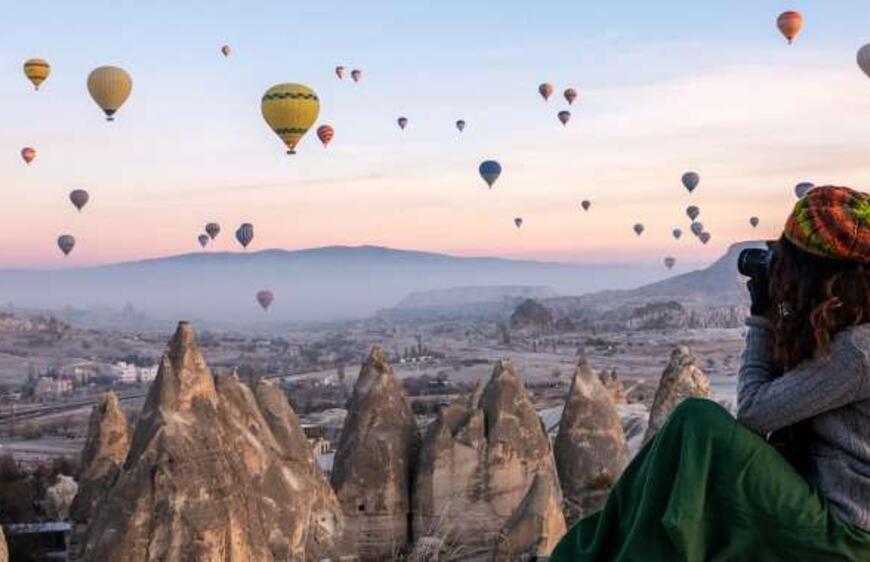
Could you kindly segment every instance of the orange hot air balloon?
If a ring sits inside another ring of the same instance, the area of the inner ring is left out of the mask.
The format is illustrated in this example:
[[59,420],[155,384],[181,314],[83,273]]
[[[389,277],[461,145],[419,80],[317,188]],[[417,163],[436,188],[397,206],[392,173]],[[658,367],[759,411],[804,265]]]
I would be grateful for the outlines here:
[[319,139],[325,147],[330,143],[334,135],[334,128],[327,124],[319,126],[316,132]]
[[24,161],[29,164],[35,159],[36,155],[36,150],[32,147],[26,147],[21,150],[21,156]]
[[803,17],[798,11],[786,11],[779,15],[777,19],[777,26],[788,41],[790,45],[801,30],[803,23]]
[[231,53],[231,49],[229,45],[223,45],[220,50],[224,57],[228,57]]

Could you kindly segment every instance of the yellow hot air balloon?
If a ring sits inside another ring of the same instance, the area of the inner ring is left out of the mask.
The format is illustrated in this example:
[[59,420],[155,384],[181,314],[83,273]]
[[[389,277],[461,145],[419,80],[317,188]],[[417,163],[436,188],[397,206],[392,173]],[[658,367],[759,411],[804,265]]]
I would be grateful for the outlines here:
[[31,58],[24,62],[23,68],[25,76],[26,76],[38,91],[40,84],[50,75],[50,65],[46,60],[38,58]]
[[128,73],[121,68],[110,66],[103,66],[93,70],[88,76],[87,85],[90,95],[107,116],[107,121],[114,121],[113,115],[126,101],[132,89],[132,81]]
[[316,93],[308,87],[300,84],[290,83],[274,85],[263,95],[261,105],[262,115],[269,126],[281,139],[287,147],[287,154],[295,154],[296,145],[314,123],[319,115],[319,100]]

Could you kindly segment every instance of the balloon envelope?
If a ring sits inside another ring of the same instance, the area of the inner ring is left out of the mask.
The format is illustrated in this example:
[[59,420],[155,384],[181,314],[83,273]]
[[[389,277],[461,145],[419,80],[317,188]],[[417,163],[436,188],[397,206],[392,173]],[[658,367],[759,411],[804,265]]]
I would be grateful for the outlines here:
[[698,217],[700,213],[700,208],[694,205],[692,205],[687,207],[686,211],[686,215],[693,221]]
[[404,130],[408,123],[408,119],[405,117],[399,117],[397,120],[398,126],[403,130]]
[[457,120],[455,124],[456,127],[461,133],[464,129],[466,124],[464,120]]
[[857,53],[857,63],[860,69],[870,78],[870,44],[866,44],[859,49]]
[[29,164],[35,159],[36,155],[36,150],[32,147],[26,147],[21,150],[21,156],[24,161]]
[[706,245],[709,241],[711,237],[711,235],[707,232],[701,232],[698,236],[702,243]]
[[38,90],[40,86],[50,74],[50,65],[46,60],[38,58],[32,58],[25,61],[23,65],[24,74],[33,85],[36,90]]
[[692,222],[691,227],[690,225],[691,232],[697,236],[699,236],[704,230],[703,224],[699,222]]
[[636,223],[633,227],[634,232],[639,236],[642,234],[645,228],[643,224],[641,223]]
[[204,248],[208,243],[210,239],[209,235],[205,234],[200,234],[198,237],[198,241],[200,245],[200,246]]
[[238,242],[245,248],[250,244],[254,237],[254,231],[252,223],[243,223],[237,230],[235,234]]
[[672,269],[676,263],[676,259],[672,257],[665,257],[663,261],[665,265],[668,269]]
[[268,290],[260,290],[256,295],[256,299],[260,306],[265,310],[269,308],[274,299],[274,295],[272,291]]
[[802,28],[803,22],[803,16],[798,11],[787,11],[780,14],[777,19],[777,26],[780,31],[787,40],[790,45]]
[[480,175],[488,185],[491,188],[502,172],[502,166],[496,161],[492,160],[488,160],[481,163],[479,167],[479,173]]
[[319,140],[321,141],[324,147],[328,146],[334,136],[334,131],[333,127],[327,124],[319,126],[316,132]]
[[672,232],[673,237],[678,240],[681,238],[682,234],[682,230],[679,228],[674,228]]
[[357,69],[355,69],[351,71],[351,76],[354,82],[359,82],[362,76],[362,71]]
[[345,70],[344,66],[336,66],[335,69],[335,73],[336,75],[339,79],[343,79]]
[[523,222],[523,220],[521,217],[517,217],[514,219],[514,223],[517,229],[518,229],[522,226]]
[[105,113],[108,121],[113,121],[115,113],[125,102],[129,96],[132,88],[132,81],[128,73],[121,68],[110,66],[102,66],[92,71],[89,75],[87,81],[88,90],[92,98]]
[[215,239],[220,232],[220,228],[219,224],[214,222],[209,222],[211,223],[206,224],[204,230],[212,240]]
[[799,199],[804,197],[808,191],[814,188],[816,186],[810,182],[801,182],[796,185],[794,189],[796,195]]
[[223,56],[228,57],[231,53],[231,48],[227,45],[223,45],[221,48],[221,52]]
[[69,198],[71,202],[77,209],[79,212],[86,205],[89,199],[89,195],[88,192],[82,189],[75,189],[69,194]]
[[57,244],[60,249],[64,255],[69,255],[75,245],[75,238],[71,235],[60,235],[57,240]]
[[318,118],[320,105],[317,94],[310,88],[304,85],[292,83],[281,83],[273,86],[266,91],[261,100],[261,112],[268,125],[283,142],[287,148],[287,154],[295,154],[295,148],[298,143]]
[[539,93],[545,101],[549,99],[553,93],[554,89],[553,85],[549,83],[541,83],[538,88]]
[[591,206],[591,202],[588,200],[583,200],[581,203],[581,207],[582,207],[584,211],[588,211]]
[[567,124],[571,118],[571,112],[566,110],[564,110],[559,112],[557,116],[558,116],[559,121],[563,124],[563,126]]
[[754,217],[750,217],[749,221],[750,223],[753,228],[757,227],[759,223],[760,222],[758,217],[752,216]]
[[690,171],[683,174],[681,180],[684,187],[691,193],[698,185],[700,180],[700,176],[695,172]]
[[569,88],[564,91],[563,95],[567,102],[571,105],[576,98],[577,98],[578,94],[575,88]]

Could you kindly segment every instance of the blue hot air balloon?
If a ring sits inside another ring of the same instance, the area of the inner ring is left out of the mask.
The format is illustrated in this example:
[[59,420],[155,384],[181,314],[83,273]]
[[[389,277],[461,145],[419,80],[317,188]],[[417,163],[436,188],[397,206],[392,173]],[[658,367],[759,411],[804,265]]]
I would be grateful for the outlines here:
[[479,165],[479,172],[481,176],[488,185],[491,188],[502,172],[502,167],[497,161],[491,160],[486,160]]

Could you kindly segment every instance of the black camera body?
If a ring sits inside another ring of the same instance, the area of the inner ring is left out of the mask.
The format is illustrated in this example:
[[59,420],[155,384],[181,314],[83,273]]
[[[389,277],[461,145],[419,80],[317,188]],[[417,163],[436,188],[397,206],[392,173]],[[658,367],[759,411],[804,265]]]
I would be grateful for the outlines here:
[[739,274],[755,279],[763,279],[768,277],[772,267],[774,255],[773,251],[765,249],[755,248],[743,249],[738,258],[737,267]]

